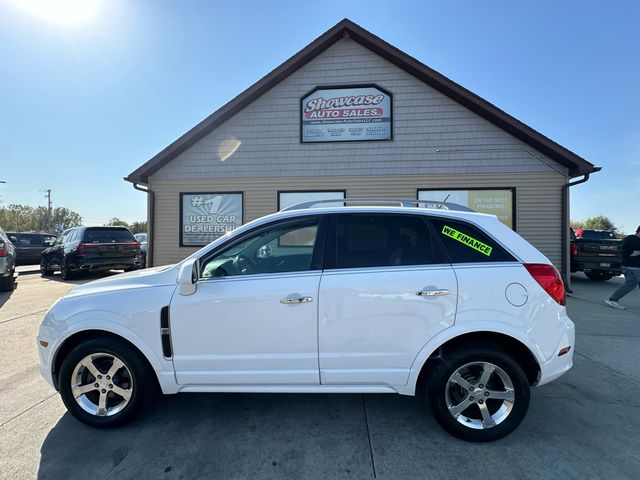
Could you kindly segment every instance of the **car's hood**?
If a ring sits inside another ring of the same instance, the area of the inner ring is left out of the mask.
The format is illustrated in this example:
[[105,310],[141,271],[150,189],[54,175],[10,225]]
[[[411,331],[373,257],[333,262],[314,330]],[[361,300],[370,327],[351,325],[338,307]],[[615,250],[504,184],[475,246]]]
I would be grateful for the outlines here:
[[73,287],[66,295],[67,297],[107,292],[118,290],[134,288],[152,287],[165,285],[176,284],[177,274],[176,265],[165,265],[116,275]]

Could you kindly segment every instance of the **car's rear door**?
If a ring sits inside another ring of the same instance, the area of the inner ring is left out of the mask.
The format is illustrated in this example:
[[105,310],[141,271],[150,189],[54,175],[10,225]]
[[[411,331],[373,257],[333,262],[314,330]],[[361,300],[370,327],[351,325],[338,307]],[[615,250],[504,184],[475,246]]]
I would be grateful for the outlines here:
[[319,361],[322,384],[377,384],[400,385],[406,384],[413,361],[420,350],[429,339],[455,322],[458,283],[451,265],[447,262],[428,222],[423,215],[407,214],[355,213],[334,215],[328,235],[326,266],[320,283],[319,326]]

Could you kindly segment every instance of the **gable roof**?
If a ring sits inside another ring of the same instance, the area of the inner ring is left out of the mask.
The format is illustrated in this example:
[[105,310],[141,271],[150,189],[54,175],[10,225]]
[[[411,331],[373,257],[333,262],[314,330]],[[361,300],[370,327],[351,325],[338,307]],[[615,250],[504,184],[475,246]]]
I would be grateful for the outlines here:
[[550,139],[487,101],[361,27],[348,19],[344,19],[268,74],[213,113],[127,176],[125,180],[136,183],[146,184],[151,175],[277,84],[303,66],[343,37],[347,36],[372,51],[499,127],[550,158],[567,167],[571,178],[600,170],[586,160]]

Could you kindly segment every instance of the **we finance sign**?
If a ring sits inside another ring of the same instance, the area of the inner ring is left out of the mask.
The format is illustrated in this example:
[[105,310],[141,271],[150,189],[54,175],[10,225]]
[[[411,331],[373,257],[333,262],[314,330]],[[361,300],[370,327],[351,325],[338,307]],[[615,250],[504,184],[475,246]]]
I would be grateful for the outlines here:
[[301,142],[324,142],[386,140],[392,140],[392,99],[391,94],[375,86],[363,86],[361,87],[336,87],[316,89],[301,100]]

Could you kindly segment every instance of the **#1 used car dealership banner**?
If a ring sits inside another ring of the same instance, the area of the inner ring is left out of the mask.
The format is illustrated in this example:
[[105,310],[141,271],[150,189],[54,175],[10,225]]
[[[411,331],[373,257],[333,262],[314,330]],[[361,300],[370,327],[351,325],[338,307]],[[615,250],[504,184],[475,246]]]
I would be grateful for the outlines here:
[[241,226],[243,222],[242,215],[243,209],[241,193],[181,193],[181,235],[180,242],[182,246],[203,246],[225,234]]
[[390,140],[392,136],[392,118],[391,95],[376,87],[371,86],[352,88],[325,88],[315,90],[301,100],[301,139],[302,143],[311,142],[323,142],[377,140]]

